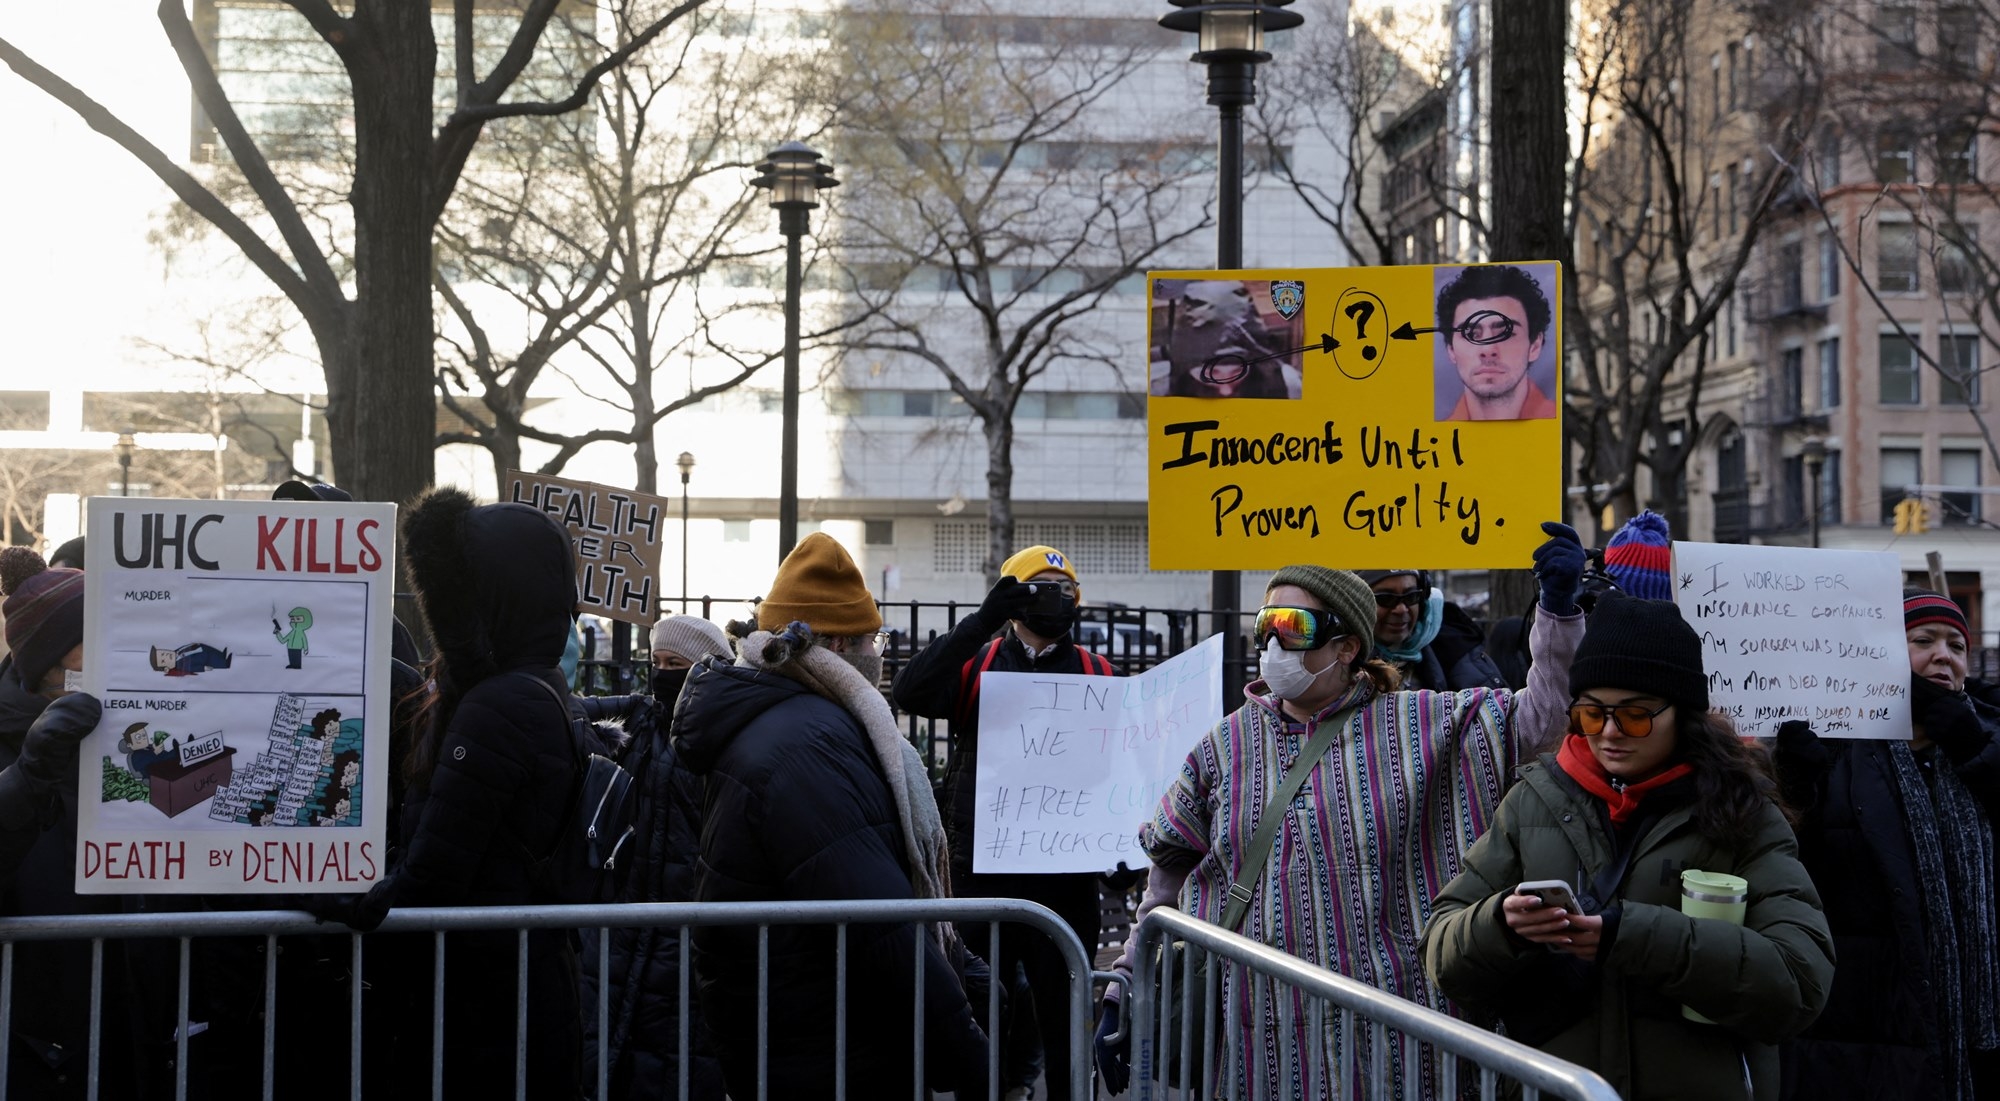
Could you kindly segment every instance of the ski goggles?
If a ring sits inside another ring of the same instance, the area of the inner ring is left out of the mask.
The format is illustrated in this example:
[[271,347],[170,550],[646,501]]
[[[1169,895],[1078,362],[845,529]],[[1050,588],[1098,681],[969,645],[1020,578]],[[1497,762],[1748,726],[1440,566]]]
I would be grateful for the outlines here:
[[1573,701],[1569,708],[1570,732],[1588,737],[1602,735],[1608,721],[1615,724],[1620,733],[1629,738],[1645,738],[1653,732],[1654,720],[1674,705],[1666,702],[1656,708],[1633,704],[1610,706],[1592,702]]
[[1257,614],[1253,636],[1260,650],[1275,636],[1281,650],[1289,651],[1309,651],[1317,649],[1336,638],[1344,637],[1351,633],[1335,613],[1295,606],[1264,606]]

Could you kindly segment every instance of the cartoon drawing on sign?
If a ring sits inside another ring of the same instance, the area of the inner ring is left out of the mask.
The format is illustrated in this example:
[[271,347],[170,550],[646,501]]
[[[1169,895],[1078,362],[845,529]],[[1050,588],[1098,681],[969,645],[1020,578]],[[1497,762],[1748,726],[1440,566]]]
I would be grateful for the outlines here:
[[[1548,340],[1553,314],[1551,305],[1553,277],[1536,264],[1532,269],[1511,265],[1483,265],[1455,269],[1439,267],[1434,275],[1438,283],[1435,332],[1439,334],[1434,401],[1439,421],[1546,420],[1557,417],[1558,407],[1548,395],[1555,387],[1554,343]],[[1406,327],[1399,334],[1420,332]]]
[[361,821],[361,793],[364,755],[362,719],[344,718],[338,708],[320,708],[309,716],[306,698],[288,694],[279,696],[273,712],[266,750],[257,755],[238,784],[218,793],[208,815],[212,819],[266,827],[357,826]]
[[148,776],[154,764],[172,757],[169,735],[163,731],[150,731],[146,722],[139,722],[131,725],[121,734],[120,747],[127,755],[127,767],[130,772],[143,779]]
[[120,766],[109,754],[103,757],[100,803],[147,803],[170,818],[209,800],[219,785],[227,783],[232,773],[234,750],[226,745],[221,730],[198,736],[175,737],[165,730],[151,729],[149,721],[130,723],[119,737],[118,749],[125,754],[125,766]]
[[291,609],[288,614],[289,630],[282,630],[274,615],[273,620],[273,634],[286,649],[288,656],[287,669],[302,669],[302,657],[310,653],[307,634],[313,625],[313,617],[310,609],[300,606]]
[[1150,392],[1156,396],[1295,399],[1302,394],[1302,374],[1299,357],[1303,334],[1304,287],[1296,281],[1159,280],[1154,285]]
[[170,677],[189,676],[216,669],[230,669],[232,662],[231,651],[200,642],[192,642],[173,648],[151,647],[151,663],[153,669]]

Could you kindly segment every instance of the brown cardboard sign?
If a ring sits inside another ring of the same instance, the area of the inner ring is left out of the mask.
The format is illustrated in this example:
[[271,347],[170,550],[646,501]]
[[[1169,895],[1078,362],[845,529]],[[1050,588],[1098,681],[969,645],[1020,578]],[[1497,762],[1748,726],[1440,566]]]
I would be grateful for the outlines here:
[[663,524],[669,513],[669,502],[663,497],[548,475],[509,471],[502,500],[530,505],[552,516],[569,531],[577,554],[579,606],[582,610],[648,627],[658,615]]

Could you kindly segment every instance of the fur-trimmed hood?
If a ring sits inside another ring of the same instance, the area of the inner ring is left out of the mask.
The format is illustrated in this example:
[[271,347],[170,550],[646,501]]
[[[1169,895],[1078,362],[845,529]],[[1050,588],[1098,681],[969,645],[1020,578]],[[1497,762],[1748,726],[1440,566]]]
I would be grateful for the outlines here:
[[402,524],[408,573],[445,675],[459,696],[486,677],[517,668],[555,668],[562,655],[576,601],[574,556],[568,534],[552,517],[527,506],[513,503],[478,506],[469,495],[453,487],[428,490],[405,514]]

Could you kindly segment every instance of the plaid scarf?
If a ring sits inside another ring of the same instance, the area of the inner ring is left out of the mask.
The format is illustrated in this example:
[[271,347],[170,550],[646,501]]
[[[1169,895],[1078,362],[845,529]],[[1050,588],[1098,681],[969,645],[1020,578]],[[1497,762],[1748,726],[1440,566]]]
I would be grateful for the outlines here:
[[1941,995],[1938,1042],[1953,1099],[1974,1098],[1970,1053],[2000,1048],[2000,1028],[1996,1028],[1996,1003],[2000,1003],[2000,944],[1996,944],[1994,841],[1989,821],[1947,761],[1935,765],[1929,783],[1909,742],[1895,741],[1888,748],[1916,860],[1930,950],[1932,981]]

